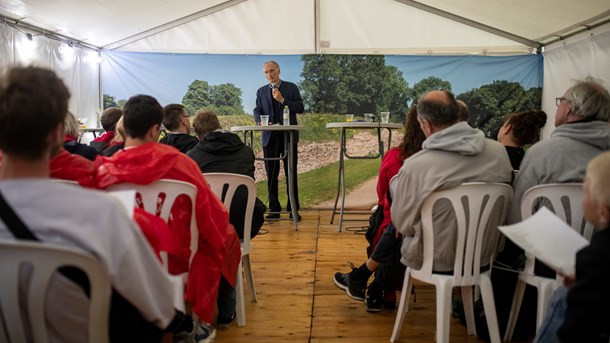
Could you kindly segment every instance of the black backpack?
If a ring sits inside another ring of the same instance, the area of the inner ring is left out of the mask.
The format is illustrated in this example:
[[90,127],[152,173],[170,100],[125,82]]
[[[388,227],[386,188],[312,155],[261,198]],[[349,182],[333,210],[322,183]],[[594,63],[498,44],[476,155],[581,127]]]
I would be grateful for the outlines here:
[[375,211],[371,215],[369,219],[369,225],[370,226],[366,227],[365,237],[369,243],[369,245],[367,248],[367,254],[369,258],[371,256],[374,239],[377,233],[384,218],[383,209],[383,205],[378,205]]

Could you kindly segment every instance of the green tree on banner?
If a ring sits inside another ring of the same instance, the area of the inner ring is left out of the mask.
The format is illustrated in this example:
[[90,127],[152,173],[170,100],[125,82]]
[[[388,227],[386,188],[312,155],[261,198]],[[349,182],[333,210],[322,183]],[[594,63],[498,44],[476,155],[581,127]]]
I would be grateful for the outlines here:
[[426,78],[425,78],[414,84],[413,88],[411,91],[409,100],[413,103],[417,102],[420,96],[429,91],[436,90],[443,90],[452,92],[451,83],[438,77],[431,76]]
[[187,111],[192,114],[201,109],[213,111],[219,115],[228,115],[243,114],[242,98],[242,91],[234,85],[229,83],[214,86],[209,84],[207,81],[195,80],[189,86],[187,91],[182,100],[182,104],[186,107]]
[[108,94],[103,94],[103,109],[105,109],[111,107],[117,107],[116,99],[115,97]]

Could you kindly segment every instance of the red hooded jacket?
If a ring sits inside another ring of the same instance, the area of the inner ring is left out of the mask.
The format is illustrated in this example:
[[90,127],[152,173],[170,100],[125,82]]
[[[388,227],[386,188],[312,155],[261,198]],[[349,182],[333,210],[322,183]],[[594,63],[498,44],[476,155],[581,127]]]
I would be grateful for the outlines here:
[[[163,178],[187,182],[196,186],[198,190],[195,204],[196,220],[199,232],[198,251],[196,252],[190,267],[185,299],[191,303],[194,312],[204,321],[212,322],[221,273],[231,285],[235,285],[238,267],[241,257],[240,242],[235,230],[229,223],[227,210],[209,187],[196,163],[173,147],[154,142],[117,152],[111,157],[100,156],[96,159],[93,178],[81,181],[82,185],[103,189],[114,184],[126,182],[145,185]],[[170,272],[182,272],[190,255],[189,250],[190,232],[188,224],[190,220],[190,205],[184,206],[176,205],[172,211],[172,217],[179,227],[175,229],[182,252],[170,259]],[[170,228],[174,223],[170,222]]]

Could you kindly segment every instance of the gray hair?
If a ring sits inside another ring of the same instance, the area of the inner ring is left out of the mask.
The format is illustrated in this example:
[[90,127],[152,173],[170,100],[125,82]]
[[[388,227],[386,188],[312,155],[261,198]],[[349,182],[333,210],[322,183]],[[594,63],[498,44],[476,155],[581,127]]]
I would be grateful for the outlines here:
[[274,65],[277,69],[279,72],[280,70],[280,65],[275,61],[272,60],[265,62],[263,65],[270,63]]
[[566,99],[572,104],[572,113],[584,118],[601,121],[608,121],[610,118],[610,95],[608,90],[603,86],[602,81],[589,76],[586,79],[577,81],[575,85],[568,89],[565,95]]

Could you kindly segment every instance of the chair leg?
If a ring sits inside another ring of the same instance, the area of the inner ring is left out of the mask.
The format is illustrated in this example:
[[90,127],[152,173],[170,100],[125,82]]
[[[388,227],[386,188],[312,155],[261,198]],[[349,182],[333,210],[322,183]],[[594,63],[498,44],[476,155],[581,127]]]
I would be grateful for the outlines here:
[[246,317],[245,308],[243,280],[243,269],[241,261],[240,262],[237,273],[236,288],[236,312],[237,324],[240,328],[246,326]]
[[244,272],[244,276],[247,282],[251,302],[257,302],[257,297],[254,282],[253,275],[250,262],[249,254],[242,256],[242,261]]
[[545,314],[548,306],[549,301],[553,293],[556,288],[556,283],[555,279],[550,279],[547,281],[546,279],[538,284],[537,309],[536,325],[536,329],[538,329],[544,319]]
[[449,343],[449,335],[451,312],[451,306],[452,284],[443,282],[441,281],[436,287],[436,309],[437,313],[436,320],[436,343]]
[[474,313],[473,298],[473,286],[462,286],[461,290],[463,305],[467,326],[467,330],[469,335],[477,335],[476,330],[475,317]]
[[395,322],[392,334],[390,340],[393,343],[397,340],[401,330],[405,315],[408,310],[409,301],[413,283],[409,273],[409,267],[405,272],[405,276],[401,293],[398,310],[396,316]]
[[506,342],[511,340],[513,335],[517,320],[518,320],[520,309],[522,302],[526,285],[525,281],[518,279],[516,285],[510,312],[505,332],[504,341]]
[[480,274],[480,286],[484,309],[490,337],[492,343],[499,343],[501,342],[498,323],[497,319],[497,315],[494,298],[492,284],[488,273],[483,273],[485,274]]

